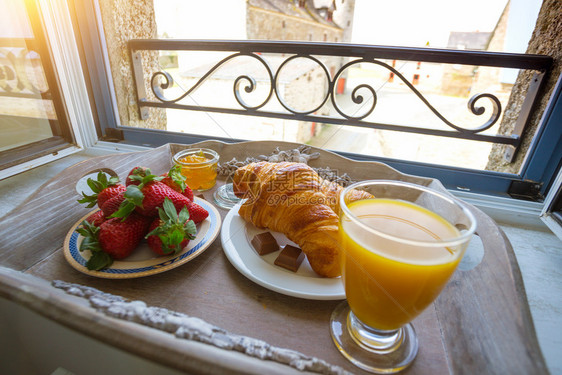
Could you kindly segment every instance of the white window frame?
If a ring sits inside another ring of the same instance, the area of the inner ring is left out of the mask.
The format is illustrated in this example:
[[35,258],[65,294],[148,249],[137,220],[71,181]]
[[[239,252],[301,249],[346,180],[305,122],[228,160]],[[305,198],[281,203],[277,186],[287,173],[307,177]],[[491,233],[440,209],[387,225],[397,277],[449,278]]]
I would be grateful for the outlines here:
[[70,126],[74,137],[75,143],[53,154],[43,156],[0,171],[0,180],[80,151],[87,147],[93,146],[98,142],[98,138],[85,79],[82,69],[70,13],[67,2],[63,0],[37,0],[37,4],[42,17],[46,37],[52,56],[63,99],[66,109]]

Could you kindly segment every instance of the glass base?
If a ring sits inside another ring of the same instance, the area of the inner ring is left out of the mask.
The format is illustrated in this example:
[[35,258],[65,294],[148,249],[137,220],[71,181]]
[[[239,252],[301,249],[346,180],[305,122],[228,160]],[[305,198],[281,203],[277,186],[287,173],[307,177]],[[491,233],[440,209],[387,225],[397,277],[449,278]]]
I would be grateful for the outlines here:
[[350,309],[348,303],[345,301],[338,305],[332,314],[330,324],[331,334],[334,342],[339,351],[351,362],[358,367],[366,371],[379,374],[391,374],[404,370],[414,361],[418,351],[418,340],[412,325],[408,324],[396,331],[380,331],[367,326],[357,319]]
[[236,205],[241,199],[234,194],[232,182],[227,184],[223,185],[216,190],[214,194],[214,198],[215,204],[222,208],[226,209],[230,209]]

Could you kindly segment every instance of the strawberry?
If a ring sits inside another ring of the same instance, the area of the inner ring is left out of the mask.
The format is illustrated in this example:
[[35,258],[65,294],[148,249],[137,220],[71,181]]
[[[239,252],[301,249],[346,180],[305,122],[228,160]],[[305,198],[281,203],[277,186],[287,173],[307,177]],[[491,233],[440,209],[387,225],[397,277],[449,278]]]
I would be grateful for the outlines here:
[[149,169],[145,167],[139,166],[138,167],[134,167],[129,173],[126,179],[126,183],[125,184],[126,186],[133,185],[139,185],[144,177],[151,174]]
[[126,191],[126,187],[124,185],[120,184],[119,185],[111,186],[105,189],[98,194],[97,203],[98,203],[98,207],[103,207],[104,203],[113,198]]
[[86,220],[87,221],[92,224],[98,227],[105,221],[105,216],[103,211],[99,210],[87,217]]
[[190,240],[195,238],[196,228],[195,223],[189,219],[189,212],[186,207],[182,208],[178,215],[175,207],[170,199],[165,198],[162,208],[158,207],[159,217],[152,222],[149,228],[149,232],[145,237],[151,250],[158,255],[166,255],[177,254],[183,250]]
[[185,183],[186,179],[181,173],[181,169],[179,165],[174,165],[168,172],[161,175],[164,178],[160,181],[165,184],[174,190],[182,194],[192,201],[193,201],[194,197],[192,189]]
[[132,253],[144,236],[150,223],[148,219],[139,215],[133,214],[123,221],[119,218],[115,218],[104,221],[99,227],[92,224],[86,220],[82,221],[82,226],[76,230],[84,237],[80,246],[80,251],[90,250],[91,254],[91,258],[86,262],[86,267],[90,270],[99,270],[108,267],[113,263],[113,259],[123,259]]
[[103,251],[110,255],[114,259],[122,259],[130,255],[144,237],[148,228],[150,221],[146,218],[139,215],[132,214],[123,221],[119,218],[113,218],[106,221],[100,226],[99,238],[99,242]]
[[171,200],[177,211],[179,211],[185,206],[191,203],[188,198],[170,188],[166,185],[158,181],[147,181],[145,186],[145,181],[138,185],[129,185],[124,195],[125,199],[122,203],[118,211],[110,215],[113,217],[120,217],[124,218],[134,211],[144,216],[151,217],[155,217],[158,213],[157,208],[162,206],[165,198],[167,197]]
[[186,197],[163,184],[159,182],[155,182],[144,186],[141,190],[144,196],[141,207],[136,207],[135,211],[142,215],[150,217],[154,217],[158,213],[157,208],[163,205],[165,198],[169,198],[171,200],[177,211],[181,210],[185,206],[191,203]]
[[186,184],[186,186],[183,192],[181,193],[185,196],[191,201],[194,201],[194,194],[191,188]]
[[114,196],[126,190],[125,186],[119,183],[119,179],[113,176],[108,179],[106,174],[102,172],[99,172],[96,180],[88,177],[87,184],[93,192],[90,196],[82,192],[83,198],[77,201],[80,203],[87,203],[87,207],[90,208],[97,204],[100,209],[103,203]]
[[189,212],[190,217],[196,225],[197,224],[201,222],[206,219],[209,215],[208,211],[198,204],[194,202],[189,202],[191,203],[187,205],[187,208]]
[[121,204],[125,199],[124,192],[122,192],[108,200],[102,205],[101,210],[102,212],[103,210],[104,217],[108,217],[110,216],[119,209]]
[[[133,182],[138,182],[138,186],[134,183],[128,185],[124,194],[125,199],[122,202],[118,211],[114,212],[110,217],[119,217],[124,219],[135,210],[145,216],[155,217],[157,213],[156,207],[163,203],[165,195],[160,194],[160,196],[156,193],[150,194],[153,190],[157,190],[160,186],[180,196],[180,194],[175,192],[165,185],[158,182],[165,177],[152,175],[149,168],[144,168],[142,172],[143,176],[134,173],[144,167],[136,167],[131,172],[129,176]],[[145,191],[149,193],[149,198],[145,200]]]

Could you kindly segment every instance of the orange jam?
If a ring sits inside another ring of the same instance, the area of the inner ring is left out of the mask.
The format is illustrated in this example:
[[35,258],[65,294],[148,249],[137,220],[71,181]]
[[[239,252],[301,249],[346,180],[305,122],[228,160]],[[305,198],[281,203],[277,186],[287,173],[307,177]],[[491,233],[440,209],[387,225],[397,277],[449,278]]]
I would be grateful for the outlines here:
[[214,150],[200,149],[194,150],[186,150],[179,153],[174,156],[174,162],[180,166],[182,175],[186,178],[186,184],[193,190],[201,191],[210,189],[216,184],[217,172],[218,155]]

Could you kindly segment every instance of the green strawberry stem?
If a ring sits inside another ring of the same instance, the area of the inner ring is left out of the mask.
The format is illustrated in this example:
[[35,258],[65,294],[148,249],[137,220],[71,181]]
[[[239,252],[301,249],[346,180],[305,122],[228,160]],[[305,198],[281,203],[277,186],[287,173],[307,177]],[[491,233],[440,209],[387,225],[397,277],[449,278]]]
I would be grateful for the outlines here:
[[159,176],[157,176],[152,174],[150,169],[146,168],[143,172],[143,174],[137,174],[133,173],[128,177],[133,181],[140,182],[139,186],[140,188],[150,182],[155,181],[160,181],[165,177]]
[[164,177],[151,174],[150,169],[145,169],[146,176],[135,175],[131,175],[130,178],[141,183],[138,185],[129,185],[124,195],[125,198],[117,211],[113,213],[110,217],[115,217],[122,218],[122,222],[134,211],[135,207],[142,207],[144,196],[142,188],[149,183],[155,181],[161,181]]
[[185,176],[182,175],[180,166],[176,164],[169,170],[168,175],[178,186],[180,186],[182,192],[186,189],[186,185],[185,180],[186,180]]
[[92,224],[87,221],[83,221],[81,226],[76,231],[84,237],[79,249],[80,252],[88,250],[91,252],[91,257],[87,260],[86,264],[87,270],[100,270],[109,266],[114,262],[110,255],[104,252],[99,242],[99,227]]
[[157,235],[162,243],[162,253],[167,254],[173,253],[176,254],[182,251],[181,243],[187,239],[191,240],[195,238],[196,231],[196,227],[193,221],[189,219],[189,212],[185,206],[178,215],[176,211],[175,207],[170,199],[165,198],[163,205],[163,208],[158,207],[158,213],[162,224],[157,227],[146,235],[145,238],[150,236]]
[[98,194],[106,188],[110,186],[117,185],[119,182],[119,177],[112,176],[108,179],[106,174],[100,171],[97,176],[95,180],[91,178],[87,178],[87,184],[94,193],[94,194],[89,195],[85,193],[82,193],[83,198],[77,201],[80,203],[88,203],[87,207],[90,208],[95,206],[97,202],[97,198]]

